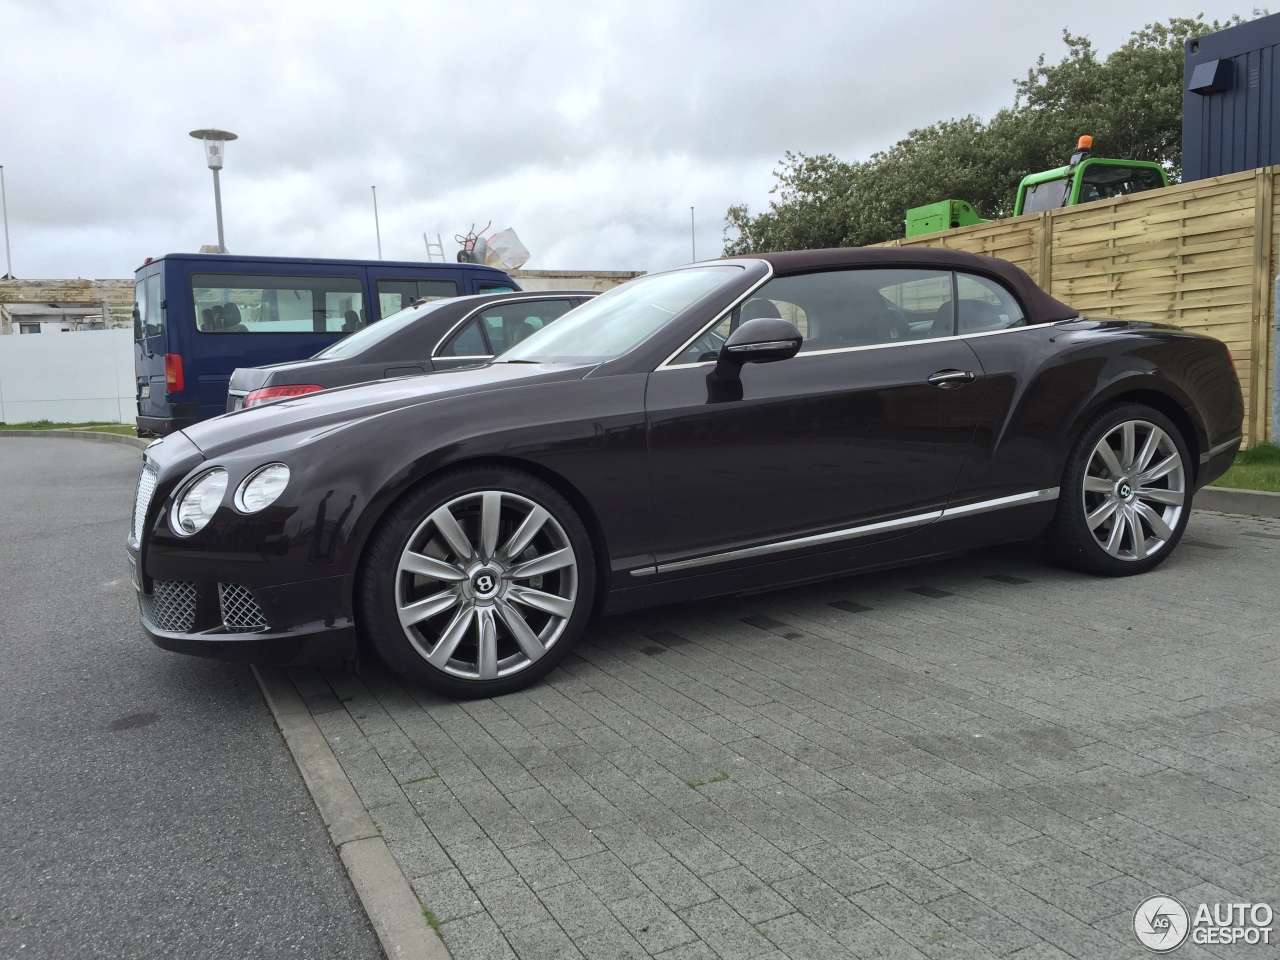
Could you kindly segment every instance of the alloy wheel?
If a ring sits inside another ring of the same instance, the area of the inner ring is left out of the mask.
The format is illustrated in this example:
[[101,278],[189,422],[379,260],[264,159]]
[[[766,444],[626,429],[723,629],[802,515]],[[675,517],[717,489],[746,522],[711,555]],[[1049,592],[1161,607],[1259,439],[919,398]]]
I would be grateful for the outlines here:
[[1096,444],[1086,466],[1082,492],[1086,526],[1100,547],[1113,558],[1124,561],[1141,561],[1161,551],[1174,536],[1186,502],[1186,472],[1184,462],[1174,439],[1159,426],[1145,420],[1127,420],[1110,429]]
[[396,608],[402,630],[418,654],[436,669],[462,679],[484,681],[514,675],[538,662],[562,636],[576,607],[579,581],[577,556],[564,529],[548,511],[529,498],[508,491],[486,490],[457,496],[433,510],[414,530],[402,551],[396,569]]

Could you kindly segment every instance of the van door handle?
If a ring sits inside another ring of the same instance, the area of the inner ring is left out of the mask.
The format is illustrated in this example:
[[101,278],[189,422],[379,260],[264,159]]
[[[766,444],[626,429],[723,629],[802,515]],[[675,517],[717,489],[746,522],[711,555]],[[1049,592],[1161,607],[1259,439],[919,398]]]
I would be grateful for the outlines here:
[[946,389],[953,389],[971,382],[976,379],[975,374],[970,371],[964,371],[952,369],[939,371],[928,377],[928,383]]

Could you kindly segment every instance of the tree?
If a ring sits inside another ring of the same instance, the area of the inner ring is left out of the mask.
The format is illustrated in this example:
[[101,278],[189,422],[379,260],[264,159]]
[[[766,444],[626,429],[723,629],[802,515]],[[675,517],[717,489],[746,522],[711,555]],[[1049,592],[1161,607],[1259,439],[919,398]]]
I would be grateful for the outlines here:
[[777,181],[768,210],[753,216],[745,204],[728,208],[724,251],[728,255],[774,250],[866,245],[902,236],[905,210],[947,198],[966,199],[986,219],[1011,216],[1018,182],[1028,173],[1061,166],[1081,133],[1092,134],[1106,156],[1162,162],[1175,182],[1180,176],[1184,41],[1243,21],[1237,15],[1225,24],[1181,17],[1143,27],[1117,50],[1100,61],[1089,39],[1063,31],[1067,54],[1058,64],[1047,64],[1043,53],[1024,79],[1015,82],[1015,102],[986,121],[971,115],[911,131],[905,139],[861,162],[845,162],[831,155],[811,156],[787,152],[774,174]]

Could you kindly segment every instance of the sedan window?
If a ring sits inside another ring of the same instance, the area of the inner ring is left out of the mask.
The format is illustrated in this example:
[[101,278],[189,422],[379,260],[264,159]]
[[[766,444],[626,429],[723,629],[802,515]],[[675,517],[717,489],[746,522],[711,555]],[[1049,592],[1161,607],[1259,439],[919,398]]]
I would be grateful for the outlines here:
[[538,301],[524,301],[499,305],[485,309],[482,314],[489,340],[494,352],[500,354],[572,309],[573,303],[567,299]]
[[1007,329],[1026,325],[1026,319],[1017,301],[1003,286],[989,279],[962,273],[956,275],[958,302],[958,331],[961,335]]
[[456,333],[437,351],[436,356],[445,357],[487,357],[493,355],[481,326],[481,321],[477,318],[468,322]]

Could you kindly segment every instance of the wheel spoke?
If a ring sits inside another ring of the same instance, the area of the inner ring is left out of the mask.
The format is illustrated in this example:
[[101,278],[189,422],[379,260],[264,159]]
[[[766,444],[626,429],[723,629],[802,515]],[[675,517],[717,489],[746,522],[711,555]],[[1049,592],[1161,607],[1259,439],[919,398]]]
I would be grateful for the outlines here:
[[432,513],[430,517],[436,528],[462,563],[471,560],[474,556],[474,551],[469,539],[446,504]]
[[576,560],[572,548],[565,547],[560,549],[513,566],[505,573],[508,578],[514,580],[526,579],[573,565]]
[[546,592],[516,585],[512,585],[508,590],[507,597],[510,601],[559,617],[566,619],[571,616],[575,606],[575,601]]
[[1109,517],[1113,515],[1119,505],[1119,501],[1111,497],[1086,517],[1086,523],[1090,530],[1094,530]]
[[482,606],[475,609],[478,630],[477,667],[480,680],[487,680],[497,678],[497,646],[496,623],[493,606]]
[[487,491],[482,495],[481,518],[481,531],[479,549],[481,559],[490,560],[495,556],[500,526],[502,499],[502,493],[495,491]]
[[435,667],[443,669],[453,655],[472,623],[474,614],[474,606],[468,603],[463,605],[457,612],[431,652],[427,659]]
[[458,594],[454,589],[450,589],[398,608],[398,614],[402,626],[407,628],[439,614],[453,607],[460,599]]
[[1165,435],[1160,429],[1153,426],[1136,459],[1132,469],[1137,473],[1147,469],[1158,450],[1159,444]]
[[1115,511],[1113,524],[1109,535],[1104,547],[1108,553],[1119,558],[1127,518],[1123,509]]
[[522,615],[514,607],[503,600],[498,600],[496,607],[499,615],[527,658],[532,662],[537,660],[546,652],[546,648],[538,636],[532,629]]
[[1095,455],[1100,456],[1105,464],[1113,479],[1117,479],[1123,475],[1123,470],[1120,464],[1106,437],[1096,446]]
[[550,516],[546,510],[539,506],[535,505],[501,551],[502,557],[511,558],[517,556],[524,551],[541,529]]
[[1168,489],[1139,487],[1136,491],[1138,498],[1143,501],[1149,501],[1167,505],[1182,506],[1185,499],[1184,494],[1180,491]]
[[1132,506],[1126,508],[1130,528],[1132,535],[1134,560],[1140,560],[1145,559],[1147,555],[1145,536],[1142,526],[1136,511]]
[[1137,486],[1145,486],[1155,480],[1162,478],[1181,466],[1181,458],[1176,452],[1133,479]]
[[[1160,514],[1147,504],[1138,501],[1132,509],[1150,525],[1154,534],[1162,540],[1167,541],[1172,538],[1173,532]],[[1135,516],[1135,526],[1137,521]]]
[[458,582],[466,579],[465,572],[446,562],[426,555],[410,551],[406,551],[401,560],[401,571],[446,582]]
[[1135,457],[1136,438],[1135,423],[1131,421],[1126,421],[1121,428],[1122,441],[1120,459],[1121,465],[1125,471],[1132,470]]
[[1086,476],[1084,480],[1084,491],[1109,495],[1113,493],[1114,483],[1102,478],[1091,476]]

